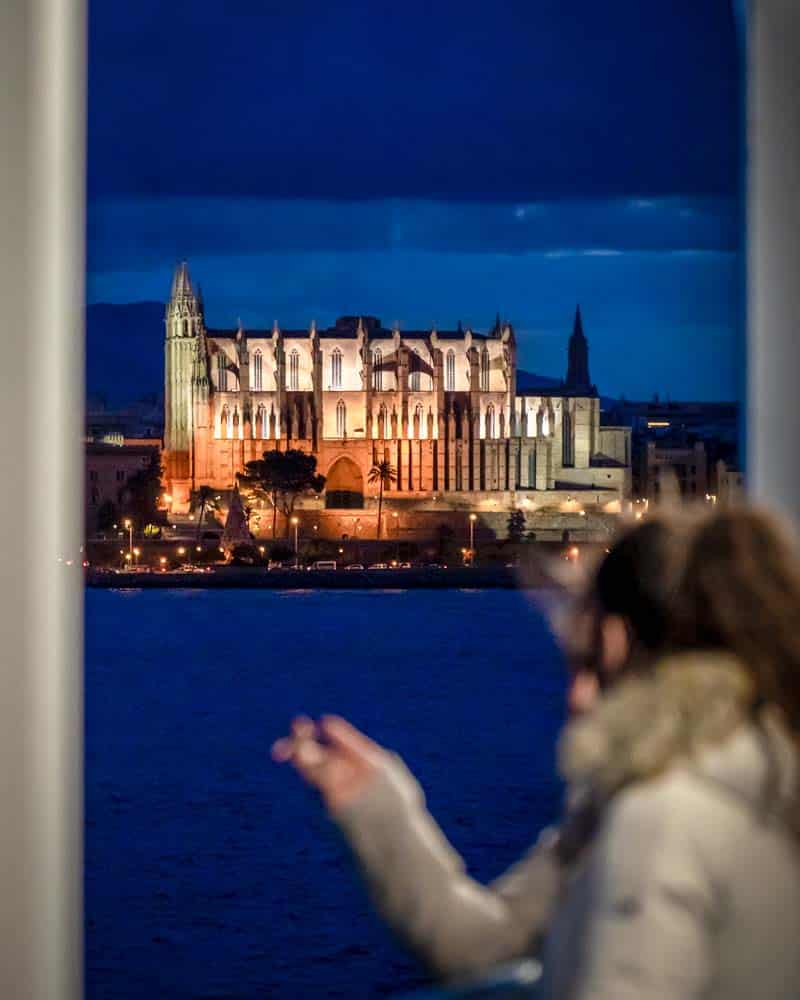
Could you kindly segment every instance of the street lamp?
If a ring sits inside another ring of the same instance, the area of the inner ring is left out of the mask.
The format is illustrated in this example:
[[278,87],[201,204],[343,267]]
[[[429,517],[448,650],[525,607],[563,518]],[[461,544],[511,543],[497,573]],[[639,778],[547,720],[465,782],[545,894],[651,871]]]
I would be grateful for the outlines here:
[[133,555],[135,558],[135,565],[138,565],[138,558],[141,554],[141,550],[137,547],[132,550],[133,551]]
[[469,515],[470,529],[470,564],[474,564],[474,555],[475,551],[474,540],[474,531],[475,523],[477,520],[477,516],[474,512]]
[[132,555],[133,549],[133,522],[129,519],[124,520],[124,526],[129,532],[129,551]]
[[299,522],[299,518],[294,515],[291,519],[291,523],[294,527],[294,539],[295,561],[295,569],[299,569],[299,555],[298,540]]

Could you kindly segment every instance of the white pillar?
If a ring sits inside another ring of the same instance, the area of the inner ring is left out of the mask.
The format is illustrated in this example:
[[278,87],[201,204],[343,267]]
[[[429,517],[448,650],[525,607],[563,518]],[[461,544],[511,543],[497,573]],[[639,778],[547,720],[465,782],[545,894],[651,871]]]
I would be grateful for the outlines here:
[[752,497],[790,516],[800,527],[800,487],[798,469],[800,458],[800,56],[800,4],[795,0],[752,0],[749,6],[748,107],[748,359],[747,474]]
[[0,217],[0,294],[4,364],[0,368],[0,425],[3,429],[2,488],[0,492],[0,633],[4,641],[0,688],[0,996],[28,1000],[78,1000],[82,995],[82,769],[82,495],[83,477],[84,228],[86,29],[84,0],[4,0],[0,5]]

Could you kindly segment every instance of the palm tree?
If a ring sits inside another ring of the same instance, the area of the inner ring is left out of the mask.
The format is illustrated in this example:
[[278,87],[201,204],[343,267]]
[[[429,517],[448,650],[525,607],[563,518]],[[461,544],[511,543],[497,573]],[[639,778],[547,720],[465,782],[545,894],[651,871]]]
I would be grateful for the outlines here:
[[382,504],[384,488],[390,486],[392,482],[396,481],[397,475],[396,471],[388,460],[384,460],[373,465],[368,474],[368,483],[373,484],[379,482],[378,514],[377,521],[377,539],[379,540],[381,536],[381,522]]
[[196,534],[196,543],[199,543],[202,523],[206,510],[213,510],[217,509],[216,494],[209,486],[201,486],[198,491],[199,511]]

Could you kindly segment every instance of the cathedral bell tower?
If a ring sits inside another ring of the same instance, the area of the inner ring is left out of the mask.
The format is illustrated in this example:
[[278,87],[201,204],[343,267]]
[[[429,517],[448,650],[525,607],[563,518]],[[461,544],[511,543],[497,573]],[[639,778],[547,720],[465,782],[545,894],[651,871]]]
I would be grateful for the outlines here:
[[568,370],[565,384],[568,391],[573,395],[593,395],[597,392],[592,385],[589,373],[588,342],[584,333],[580,308],[579,304],[576,309],[573,331],[569,341],[568,352]]
[[194,388],[204,331],[202,300],[192,286],[187,264],[183,262],[176,267],[165,317],[166,334],[165,343],[164,430],[164,461],[167,492],[172,496],[171,510],[182,511],[188,510],[193,476]]

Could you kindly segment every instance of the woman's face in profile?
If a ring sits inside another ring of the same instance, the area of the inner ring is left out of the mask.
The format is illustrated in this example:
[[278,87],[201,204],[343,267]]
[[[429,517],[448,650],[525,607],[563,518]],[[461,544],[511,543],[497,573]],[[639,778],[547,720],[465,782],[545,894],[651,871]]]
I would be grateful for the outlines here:
[[571,675],[567,698],[568,709],[570,716],[580,715],[592,709],[605,688],[613,684],[627,660],[630,650],[629,630],[626,621],[618,615],[607,615],[596,609],[584,609],[572,618],[568,635],[564,644]]

